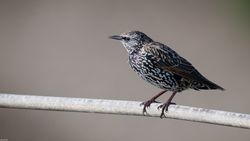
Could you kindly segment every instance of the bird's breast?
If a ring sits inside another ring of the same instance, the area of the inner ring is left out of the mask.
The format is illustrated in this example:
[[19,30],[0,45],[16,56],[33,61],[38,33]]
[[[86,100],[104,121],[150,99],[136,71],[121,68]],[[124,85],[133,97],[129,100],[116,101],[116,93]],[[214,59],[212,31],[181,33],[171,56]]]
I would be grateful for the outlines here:
[[129,57],[129,63],[132,68],[133,69],[137,72],[140,72],[142,74],[146,73],[149,68],[154,68],[153,65],[153,63],[152,65],[150,59],[147,58],[147,55],[138,53],[134,53],[136,54],[131,54]]
[[154,85],[160,88],[168,90],[175,90],[179,85],[179,80],[182,78],[177,77],[177,76],[170,72],[168,72],[158,67],[156,64],[158,60],[153,56],[146,54],[133,54],[129,56],[129,63],[131,67],[141,78]]

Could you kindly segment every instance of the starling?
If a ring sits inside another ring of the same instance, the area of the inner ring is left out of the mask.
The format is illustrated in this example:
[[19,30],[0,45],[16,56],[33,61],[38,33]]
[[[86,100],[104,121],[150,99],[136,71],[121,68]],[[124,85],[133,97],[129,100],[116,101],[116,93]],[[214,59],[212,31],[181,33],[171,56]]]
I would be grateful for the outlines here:
[[110,36],[111,39],[119,40],[123,45],[128,53],[129,63],[133,70],[144,80],[164,90],[153,97],[149,100],[142,103],[143,107],[143,114],[147,113],[146,108],[150,107],[151,103],[157,102],[156,99],[163,94],[168,91],[172,91],[172,94],[168,100],[164,103],[157,108],[162,110],[160,116],[161,118],[165,117],[165,111],[168,111],[169,104],[176,104],[171,102],[176,93],[180,92],[189,88],[196,90],[206,90],[215,89],[224,90],[223,88],[207,79],[195,69],[193,65],[184,58],[182,57],[168,46],[153,40],[145,34],[139,31],[131,31],[118,35]]

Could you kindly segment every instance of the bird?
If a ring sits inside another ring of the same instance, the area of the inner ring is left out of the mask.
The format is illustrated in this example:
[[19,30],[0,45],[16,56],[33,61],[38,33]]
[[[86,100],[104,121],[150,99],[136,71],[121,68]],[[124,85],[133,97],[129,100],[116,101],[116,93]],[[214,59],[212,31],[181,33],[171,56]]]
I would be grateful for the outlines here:
[[142,103],[143,109],[142,113],[145,114],[152,103],[160,103],[156,99],[168,91],[172,92],[172,94],[166,101],[166,102],[158,106],[157,110],[161,109],[160,118],[166,117],[165,112],[167,112],[170,105],[175,104],[172,100],[176,94],[188,89],[201,90],[212,90],[214,89],[223,90],[225,89],[209,80],[202,75],[191,63],[181,56],[175,51],[168,46],[162,43],[155,41],[148,36],[144,33],[136,30],[131,30],[133,31],[126,32],[119,35],[114,35],[109,37],[109,38],[120,41],[126,50],[128,54],[128,62],[131,67],[142,79],[159,88],[163,90],[162,91],[148,100]]

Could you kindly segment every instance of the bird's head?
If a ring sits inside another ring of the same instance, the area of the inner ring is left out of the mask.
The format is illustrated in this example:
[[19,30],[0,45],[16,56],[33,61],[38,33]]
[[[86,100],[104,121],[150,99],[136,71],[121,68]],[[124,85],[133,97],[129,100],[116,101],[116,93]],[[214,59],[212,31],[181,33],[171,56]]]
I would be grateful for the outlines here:
[[114,35],[109,37],[112,39],[113,39],[121,41],[121,42],[128,52],[130,53],[139,49],[145,44],[152,42],[153,40],[150,38],[145,34],[139,31],[129,31],[131,32],[127,32],[120,35]]

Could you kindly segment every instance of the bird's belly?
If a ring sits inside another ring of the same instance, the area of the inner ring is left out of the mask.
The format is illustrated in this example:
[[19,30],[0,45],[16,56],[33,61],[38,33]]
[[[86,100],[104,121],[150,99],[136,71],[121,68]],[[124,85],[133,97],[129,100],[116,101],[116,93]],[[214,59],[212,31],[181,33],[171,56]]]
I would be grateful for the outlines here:
[[179,80],[175,78],[173,73],[165,71],[153,65],[152,62],[148,61],[148,59],[146,59],[138,57],[139,58],[133,58],[133,61],[129,61],[130,65],[135,72],[144,80],[152,84],[153,85],[162,89],[174,91],[175,90],[179,87],[179,83],[178,85]]

